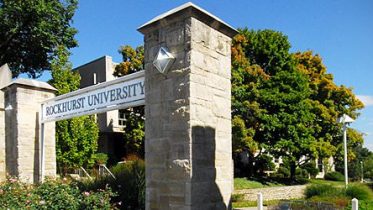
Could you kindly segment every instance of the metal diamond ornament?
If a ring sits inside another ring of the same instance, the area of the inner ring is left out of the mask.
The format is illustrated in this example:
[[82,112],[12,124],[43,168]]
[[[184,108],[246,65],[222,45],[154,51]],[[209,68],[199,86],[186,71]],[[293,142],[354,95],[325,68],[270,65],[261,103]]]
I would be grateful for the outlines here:
[[155,61],[154,59],[153,64],[160,73],[165,74],[166,74],[169,69],[172,65],[175,60],[175,58],[166,48],[162,47],[160,47],[160,48],[157,55]]

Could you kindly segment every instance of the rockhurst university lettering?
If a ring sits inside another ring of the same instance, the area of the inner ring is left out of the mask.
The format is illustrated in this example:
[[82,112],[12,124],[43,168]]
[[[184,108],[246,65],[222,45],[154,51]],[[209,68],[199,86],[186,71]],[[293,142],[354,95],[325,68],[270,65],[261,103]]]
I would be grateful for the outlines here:
[[143,72],[139,72],[134,74],[111,81],[92,86],[64,95],[55,98],[42,104],[42,121],[51,121],[70,118],[76,116],[98,113],[116,109],[124,108],[135,105],[142,105],[144,102],[145,90]]
[[52,115],[74,110],[80,109],[84,109],[86,104],[90,107],[93,106],[124,99],[132,97],[138,94],[144,95],[144,82],[138,82],[138,83],[125,86],[121,88],[117,88],[98,93],[72,100],[46,107],[46,116]]

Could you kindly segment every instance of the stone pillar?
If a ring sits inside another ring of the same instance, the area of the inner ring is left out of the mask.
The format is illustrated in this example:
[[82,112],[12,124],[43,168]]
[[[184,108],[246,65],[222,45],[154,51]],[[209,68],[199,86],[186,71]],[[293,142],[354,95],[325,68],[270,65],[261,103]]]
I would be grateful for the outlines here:
[[[231,55],[231,38],[236,34],[236,30],[214,16],[191,3],[187,3],[164,14],[157,17],[139,28],[144,35],[145,45],[145,86],[146,90],[145,103],[145,150],[146,172],[146,209],[202,209],[231,209],[230,200],[233,187],[233,168],[231,138],[231,85],[230,81]],[[166,75],[159,73],[153,65],[153,61],[160,47],[166,47],[177,58]]]
[[[40,166],[39,159],[40,155],[39,132],[39,114],[41,107],[41,102],[53,97],[56,89],[44,82],[26,79],[17,79],[6,87],[2,89],[5,93],[5,104],[12,107],[12,110],[7,110],[5,114],[6,129],[6,170],[9,175],[17,177],[23,182],[32,183],[39,181],[39,176]],[[56,177],[55,135],[55,122],[45,124],[45,176]]]
[[3,91],[0,91],[0,182],[5,180],[6,176],[5,167],[5,118],[4,99],[4,95]]
[[[4,96],[4,92],[0,90],[0,182],[5,180],[6,176],[5,157],[5,109]],[[7,64],[6,64],[0,67],[0,88],[6,86],[10,83],[12,78],[11,73]]]

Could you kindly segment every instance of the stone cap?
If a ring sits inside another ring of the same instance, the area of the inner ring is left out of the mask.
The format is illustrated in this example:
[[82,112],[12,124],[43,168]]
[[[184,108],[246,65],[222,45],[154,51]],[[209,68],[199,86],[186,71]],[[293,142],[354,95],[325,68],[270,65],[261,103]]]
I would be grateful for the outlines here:
[[13,85],[20,85],[32,87],[42,89],[53,91],[53,92],[58,90],[49,84],[45,82],[40,81],[31,79],[20,78],[13,81],[8,85],[6,86],[1,88],[1,90],[3,90]]
[[10,84],[12,78],[12,74],[10,70],[8,65],[6,64],[5,64],[0,67],[0,88],[4,87]]
[[156,17],[139,27],[137,30],[142,33],[145,34],[150,31],[152,27],[156,27],[160,25],[161,21],[167,21],[176,16],[186,14],[189,16],[194,17],[208,25],[213,28],[230,37],[235,36],[238,32],[237,30],[217,17],[213,15],[205,10],[190,2],[189,2],[182,5],[160,15]]

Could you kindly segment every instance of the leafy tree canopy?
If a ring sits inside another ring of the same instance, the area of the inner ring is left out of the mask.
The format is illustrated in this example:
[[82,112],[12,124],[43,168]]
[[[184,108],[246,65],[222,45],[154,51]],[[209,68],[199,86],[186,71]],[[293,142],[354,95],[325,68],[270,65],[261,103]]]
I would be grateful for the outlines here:
[[[232,41],[232,92],[233,138],[234,152],[238,152],[245,148],[251,151],[257,150],[257,154],[265,151],[276,157],[282,156],[289,160],[291,167],[291,173],[293,177],[296,165],[304,164],[308,160],[300,162],[301,157],[316,158],[325,158],[335,154],[341,144],[341,125],[336,123],[337,117],[343,114],[347,114],[355,118],[358,116],[358,110],[364,106],[353,93],[351,88],[335,85],[332,74],[328,74],[320,56],[309,52],[290,54],[290,44],[286,36],[279,32],[268,30],[255,31],[241,28],[238,35]],[[354,137],[354,141],[361,142],[359,135],[355,135],[356,131],[350,130],[349,135]],[[253,145],[252,141],[258,143]]]
[[[145,140],[144,121],[145,118],[144,113],[144,106],[139,106],[137,107],[130,108],[120,111],[124,112],[126,119],[124,127],[124,136],[125,148],[128,155],[133,154],[144,158],[144,138]],[[120,77],[129,74],[136,72],[143,69],[144,51],[143,46],[138,46],[135,50],[130,46],[126,45],[121,47],[119,51],[122,55],[123,61],[115,67],[114,76]]]
[[77,46],[77,42],[73,37],[78,31],[70,25],[77,5],[77,0],[0,0],[0,65],[8,62],[14,78],[22,73],[26,73],[33,78],[40,76],[43,71],[51,68],[51,61],[58,55],[58,46],[63,46],[69,49]]
[[115,67],[114,76],[120,77],[143,69],[144,51],[144,50],[143,46],[139,46],[135,49],[128,45],[124,45],[126,46],[122,46],[119,50],[119,53],[122,54],[123,61]]
[[[318,140],[318,146],[315,148],[320,158],[326,158],[332,155],[336,157],[336,161],[340,159],[343,149],[341,125],[336,122],[336,119],[343,114],[347,114],[356,119],[359,115],[358,111],[364,107],[363,103],[356,97],[351,88],[348,88],[343,85],[339,85],[335,84],[332,74],[327,73],[327,70],[325,66],[322,62],[322,58],[316,54],[314,55],[312,51],[308,51],[304,52],[298,52],[293,55],[297,63],[297,69],[308,77],[311,93],[310,98],[312,101],[312,111],[316,114],[312,126],[315,127],[314,131],[314,135]],[[352,148],[356,146],[357,143],[363,143],[363,137],[361,133],[353,129],[348,129],[348,141],[350,150],[349,157],[353,159],[355,155]]]
[[[66,173],[68,169],[83,167],[89,167],[93,165],[95,160],[95,155],[98,145],[98,134],[99,130],[96,122],[93,118],[93,116],[84,116],[56,122],[56,151],[58,168],[62,173]],[[71,65],[68,61],[69,52],[61,45],[58,49],[56,58],[51,62],[52,74],[52,79],[48,82],[57,89],[57,95],[61,95],[78,89],[80,84],[80,77],[78,73],[71,71]]]

